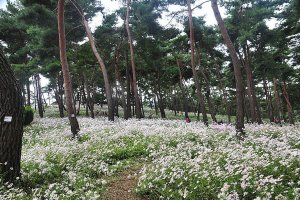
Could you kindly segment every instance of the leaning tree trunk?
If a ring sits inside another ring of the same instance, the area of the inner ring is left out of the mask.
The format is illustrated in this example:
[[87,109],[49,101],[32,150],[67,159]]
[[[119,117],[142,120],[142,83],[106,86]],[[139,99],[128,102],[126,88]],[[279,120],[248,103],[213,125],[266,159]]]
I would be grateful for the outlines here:
[[71,131],[73,135],[73,138],[77,136],[80,129],[79,130],[79,125],[76,117],[75,112],[73,101],[73,95],[71,81],[67,59],[66,50],[65,32],[64,19],[64,0],[58,0],[58,8],[57,12],[58,22],[59,45],[60,49],[60,59],[63,73],[65,98],[66,98],[66,103],[68,115],[71,127]]
[[97,60],[100,65],[104,80],[106,96],[108,105],[108,118],[110,121],[114,121],[114,110],[112,94],[111,88],[108,76],[107,70],[105,65],[96,48],[92,34],[89,27],[88,28],[88,23],[84,18],[84,23],[88,38],[89,38],[89,41],[94,54]]
[[114,121],[114,108],[112,94],[112,90],[110,84],[106,67],[101,57],[96,48],[95,42],[90,29],[88,25],[88,23],[80,6],[76,1],[71,1],[74,5],[78,11],[82,18],[82,22],[84,26],[91,48],[96,58],[99,65],[100,65],[100,69],[102,72],[104,80],[105,89],[108,107],[108,118],[110,121]]
[[136,68],[134,58],[134,51],[133,47],[131,34],[129,26],[129,6],[131,2],[130,0],[127,0],[127,4],[126,21],[126,28],[128,37],[128,41],[130,48],[131,61],[132,69],[132,78],[133,90],[135,101],[136,118],[140,119],[141,118],[142,118],[141,108],[139,96],[138,91],[136,75]]
[[223,20],[220,14],[217,2],[217,0],[211,0],[211,5],[220,30],[223,37],[225,43],[229,51],[232,61],[234,69],[235,80],[236,84],[236,94],[237,108],[236,129],[238,133],[243,133],[244,125],[244,117],[243,100],[244,102],[243,93],[243,84],[241,70],[240,66],[241,66],[239,59],[238,59],[236,51],[227,31]]
[[201,92],[201,88],[198,77],[198,73],[196,72],[195,65],[195,47],[194,34],[194,30],[192,18],[192,11],[190,3],[190,0],[187,0],[188,9],[189,21],[190,38],[191,56],[191,60],[192,70],[194,78],[195,84],[197,90],[197,94],[200,105],[200,108],[203,116],[203,120],[204,124],[208,125],[208,120],[206,112],[204,100],[203,96]]
[[12,182],[17,178],[15,177],[20,177],[20,171],[21,149],[22,145],[23,125],[23,106],[21,90],[14,75],[12,70],[9,65],[1,49],[0,51],[0,121],[0,176],[0,185],[1,183],[1,176],[3,182]]

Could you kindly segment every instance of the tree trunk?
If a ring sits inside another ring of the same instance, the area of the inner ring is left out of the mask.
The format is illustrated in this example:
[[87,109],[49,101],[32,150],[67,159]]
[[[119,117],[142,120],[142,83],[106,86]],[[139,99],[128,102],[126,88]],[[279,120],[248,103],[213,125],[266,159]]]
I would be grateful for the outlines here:
[[153,97],[155,110],[156,116],[158,116],[158,108],[156,98],[156,96]]
[[126,95],[127,100],[126,98],[127,112],[128,118],[131,118],[132,117],[131,106],[131,78],[130,67],[128,63],[128,53],[126,53],[126,81],[126,87],[127,85],[126,89],[127,97]]
[[60,52],[60,59],[63,73],[64,85],[64,90],[66,99],[66,103],[68,115],[71,127],[71,131],[73,135],[73,138],[77,136],[79,131],[80,131],[78,122],[76,117],[75,112],[73,105],[73,96],[71,80],[69,70],[68,61],[67,63],[66,46],[65,36],[64,15],[64,0],[58,0],[58,8],[57,12],[58,24],[59,42]]
[[247,93],[249,98],[251,114],[251,121],[252,123],[256,122],[260,124],[262,123],[261,115],[257,100],[256,94],[255,91],[255,86],[253,80],[253,74],[250,65],[250,53],[248,45],[245,45],[247,46],[243,48],[245,57],[244,67],[245,67],[247,78]]
[[287,92],[286,81],[283,81],[284,84],[283,89],[283,95],[285,99],[287,107],[288,113],[289,122],[290,124],[294,124],[294,122],[293,111],[292,106],[290,102],[289,97]]
[[88,118],[89,115],[88,110],[87,93],[86,88],[87,90],[86,85],[87,87],[86,82],[87,84],[86,79],[86,77],[84,73],[84,71],[82,75],[81,74],[82,78],[81,83],[82,84],[81,91],[82,104],[86,106],[84,107],[86,112],[85,113],[85,114]]
[[[256,113],[253,100],[251,84],[251,77],[250,72],[251,74],[249,67],[251,66],[247,65],[250,63],[246,63],[247,61],[245,60],[245,64],[244,66],[246,71],[247,77],[247,93],[249,104],[249,108],[251,115],[251,123],[255,123],[256,121]],[[248,110],[248,107],[245,108]],[[248,123],[248,120],[247,121]]]
[[189,21],[190,38],[191,56],[191,61],[193,76],[194,76],[194,80],[197,91],[198,100],[200,104],[200,108],[202,113],[204,125],[208,125],[208,120],[206,112],[204,99],[202,94],[201,92],[201,88],[198,77],[198,74],[195,68],[195,47],[194,34],[194,30],[192,18],[192,11],[190,3],[190,0],[187,0],[188,9]]
[[64,92],[63,83],[64,81],[63,76],[63,72],[61,71],[58,75],[57,86],[58,84],[58,93],[60,102],[59,100],[58,104],[60,113],[60,117],[63,118],[64,116],[64,112],[66,109],[64,103],[65,102],[64,99]]
[[119,117],[119,102],[118,104],[119,100],[117,88],[116,87],[116,97],[114,99],[114,104],[115,108],[114,106],[114,112],[116,117]]
[[107,70],[104,63],[97,50],[95,45],[93,37],[90,30],[88,26],[88,22],[85,20],[84,19],[84,24],[86,29],[87,35],[89,39],[90,43],[91,46],[94,54],[97,59],[98,63],[100,64],[101,70],[102,71],[105,85],[106,96],[108,105],[108,119],[112,121],[114,121],[114,111],[112,95],[111,87],[109,82]]
[[23,106],[21,90],[14,75],[12,70],[7,61],[1,49],[0,50],[0,121],[0,176],[0,185],[1,183],[1,177],[3,182],[12,182],[17,178],[15,177],[20,177],[20,170],[21,150],[22,146],[23,126]]
[[143,107],[142,97],[140,101],[141,109],[141,114],[143,118],[145,117],[144,106]]
[[275,122],[277,123],[281,123],[281,111],[280,100],[277,89],[277,81],[275,77],[273,79],[274,90],[275,102],[275,110],[277,117],[276,115]]
[[34,95],[34,106],[35,112],[37,109],[37,92],[36,88],[35,79],[33,75],[33,81]]
[[135,101],[136,118],[138,118],[138,119],[142,118],[141,108],[139,96],[138,91],[136,75],[136,68],[134,58],[134,51],[133,47],[131,34],[129,24],[129,12],[131,0],[127,0],[127,4],[126,21],[126,28],[128,36],[128,41],[130,48],[131,61],[132,71],[132,76],[133,90]]
[[268,112],[268,114],[270,122],[274,122],[274,116],[273,111],[272,98],[270,93],[269,95],[267,84],[265,77],[264,76],[263,82],[263,86],[265,94],[267,106]]
[[222,77],[220,72],[221,70],[219,65],[217,65],[218,79],[220,80],[220,84],[221,92],[223,96],[223,103],[225,107],[225,109],[228,119],[228,123],[231,123],[231,115],[230,108],[227,97],[227,91],[226,91],[223,77]]
[[58,91],[55,90],[54,92],[56,101],[58,105],[59,109],[60,117],[63,118],[64,116],[64,111],[63,100],[61,99],[59,94]]
[[[164,105],[162,99],[160,99],[160,96],[158,99],[159,109],[161,114],[161,118],[164,118],[162,119],[166,118],[165,110],[164,109]],[[158,97],[159,95],[160,94],[157,95]]]
[[43,117],[43,109],[42,94],[40,82],[40,77],[37,73],[36,75],[34,75],[35,82],[36,88],[35,86],[36,90],[36,94],[38,109],[39,115],[42,119]]
[[90,110],[91,115],[91,119],[92,118],[96,117],[94,115],[94,104],[93,100],[91,96],[91,90],[87,80],[86,75],[82,76],[84,77],[84,83],[87,97],[86,98],[86,113],[88,116],[88,110]]
[[[77,107],[76,112],[77,116],[80,116],[80,113],[82,101],[82,97],[83,93],[82,94],[82,89],[79,88],[79,90],[77,94],[78,99],[77,97],[78,101],[78,109]],[[82,85],[81,87],[83,87]],[[75,100],[76,102],[76,99]],[[76,109],[76,106],[75,107]]]
[[188,110],[187,95],[185,91],[183,82],[183,78],[181,70],[181,66],[178,58],[177,57],[176,61],[179,71],[179,87],[181,91],[183,103],[182,110],[184,110],[185,116],[185,118],[189,117],[188,114]]
[[198,49],[197,53],[198,57],[198,62],[199,70],[206,84],[206,91],[205,95],[208,103],[209,109],[209,111],[211,115],[213,121],[217,123],[216,114],[215,106],[210,94],[211,90],[210,89],[210,84],[208,79],[202,68],[201,63],[200,56],[200,52]]
[[[128,115],[128,111],[126,103],[125,90],[124,85],[122,81],[119,69],[119,56],[118,49],[115,54],[115,71],[116,79],[119,83],[121,88],[121,100],[123,109],[124,119],[126,119],[127,120],[129,116]],[[116,86],[117,88],[117,83]]]
[[[249,118],[251,115],[251,109],[249,109],[250,107],[249,96],[248,98],[244,98],[244,113],[246,118],[246,122],[249,123],[250,122]],[[245,95],[246,97],[246,94]]]
[[[25,105],[26,99],[26,95],[27,93],[25,91],[25,87],[26,83],[23,87],[23,85],[20,85],[21,90],[22,100],[24,103]],[[27,105],[26,104],[26,106],[27,106]]]
[[178,109],[177,100],[175,96],[173,99],[174,106],[173,107],[175,117],[176,115],[177,117],[177,111]]
[[101,57],[96,48],[95,42],[90,29],[88,25],[88,23],[80,6],[76,1],[71,1],[75,7],[78,11],[82,18],[82,22],[84,26],[91,48],[96,58],[98,63],[100,66],[100,72],[101,70],[103,75],[104,81],[105,89],[108,107],[108,118],[110,121],[114,121],[114,108],[112,94],[111,88],[110,84],[106,67]]
[[[225,43],[229,51],[232,61],[234,69],[235,80],[236,84],[236,92],[237,110],[236,129],[238,133],[242,133],[243,133],[244,125],[244,113],[243,106],[244,102],[243,93],[243,84],[241,71],[240,67],[241,65],[236,53],[236,51],[232,42],[229,36],[223,20],[220,14],[217,2],[217,0],[211,0],[211,5],[220,30],[223,37]],[[239,138],[239,134],[238,135]]]
[[30,80],[29,79],[27,83],[26,84],[27,101],[27,106],[31,106],[30,99],[31,101],[30,88]]
[[164,108],[165,107],[163,97],[161,90],[161,80],[160,69],[157,69],[157,83],[155,84],[158,84],[154,87],[157,87],[157,92],[156,94],[157,96],[159,109],[161,114],[161,118],[166,118],[166,116]]
[[105,89],[108,107],[108,118],[110,121],[114,121],[114,108],[112,94],[111,88],[110,84],[106,67],[101,57],[96,48],[94,39],[92,35],[91,31],[86,20],[84,16],[84,14],[80,6],[76,1],[72,1],[72,2],[78,11],[82,18],[82,22],[84,26],[91,48],[96,58],[98,63],[100,66],[100,72],[101,70],[103,75],[104,81]]

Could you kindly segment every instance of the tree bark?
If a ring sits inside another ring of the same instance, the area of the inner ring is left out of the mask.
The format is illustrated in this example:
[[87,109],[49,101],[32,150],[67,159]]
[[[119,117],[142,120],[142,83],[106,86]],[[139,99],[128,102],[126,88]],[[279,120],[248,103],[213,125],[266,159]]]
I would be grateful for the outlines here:
[[84,18],[84,23],[86,30],[88,38],[94,54],[97,59],[97,60],[100,65],[104,80],[106,95],[108,106],[108,118],[110,121],[114,121],[114,109],[112,95],[111,87],[109,82],[107,70],[105,65],[96,48],[93,37],[89,28],[88,25],[87,21]]
[[154,100],[154,104],[156,116],[158,116],[158,108],[156,99],[156,95],[154,95],[153,100]]
[[[128,120],[127,119],[129,118],[128,111],[126,103],[125,90],[124,85],[122,81],[119,69],[119,54],[118,49],[115,53],[115,69],[116,79],[119,83],[121,88],[121,100],[123,109],[124,119]],[[116,83],[116,87],[117,89],[117,85]]]
[[59,42],[60,52],[60,59],[63,73],[64,85],[64,89],[66,101],[68,116],[70,123],[71,127],[71,131],[73,135],[73,138],[77,136],[79,131],[80,131],[78,122],[75,114],[75,110],[73,106],[73,96],[71,80],[67,58],[66,51],[65,31],[64,20],[64,0],[58,0],[58,8],[57,12],[58,24]]
[[96,48],[95,42],[90,29],[88,25],[88,23],[80,6],[76,1],[72,1],[72,2],[78,11],[82,18],[82,22],[84,26],[91,48],[97,60],[97,61],[100,66],[100,72],[101,70],[103,75],[104,81],[105,89],[108,107],[108,118],[110,121],[114,121],[114,108],[112,94],[112,90],[110,84],[106,67],[101,57]]
[[125,56],[126,60],[126,90],[127,96],[126,96],[127,112],[128,118],[131,118],[132,117],[131,106],[131,78],[130,67],[128,63],[128,54],[127,52]]
[[30,80],[28,80],[27,84],[26,82],[26,86],[27,100],[27,106],[31,106],[31,102],[30,99],[31,101],[30,87]]
[[38,109],[39,115],[42,119],[43,117],[43,105],[42,94],[40,82],[40,76],[38,74],[34,75],[34,76],[36,87],[35,86],[36,90],[36,94]]
[[217,65],[218,78],[220,81],[220,86],[223,97],[222,100],[223,98],[223,103],[225,107],[227,116],[228,118],[228,123],[231,123],[231,119],[230,106],[229,107],[227,92],[225,87],[224,80],[222,77],[220,72],[221,70],[219,65]]
[[194,30],[192,18],[192,11],[190,3],[190,0],[187,0],[188,11],[189,19],[190,40],[191,54],[191,60],[192,70],[194,78],[194,80],[197,91],[198,100],[200,104],[200,108],[202,113],[204,125],[208,125],[208,120],[206,111],[205,106],[205,104],[203,96],[201,92],[201,88],[198,77],[198,74],[195,68],[195,47],[194,34]]
[[142,98],[141,97],[140,103],[141,107],[141,111],[142,117],[145,117],[145,114],[143,104]]
[[273,79],[274,90],[275,102],[275,111],[277,116],[275,120],[276,124],[277,122],[280,123],[281,123],[281,111],[280,100],[277,89],[277,81],[275,77]]
[[136,73],[136,68],[134,58],[134,49],[133,47],[131,34],[129,24],[129,13],[131,0],[127,0],[127,4],[126,21],[126,28],[128,36],[128,41],[130,49],[131,60],[132,72],[132,76],[133,90],[135,101],[136,118],[140,119],[141,118],[142,118],[141,108],[139,96],[138,91]]
[[60,118],[63,118],[64,116],[64,108],[62,99],[61,99],[59,94],[58,91],[55,90],[54,92],[56,101],[58,105],[59,108]]
[[241,71],[240,67],[241,65],[239,59],[238,59],[236,51],[227,31],[223,20],[220,14],[217,2],[217,0],[211,0],[211,5],[214,12],[215,17],[222,35],[225,43],[229,51],[232,61],[234,69],[235,80],[236,84],[236,93],[237,111],[236,116],[237,114],[236,123],[236,129],[238,133],[244,133],[243,128],[244,130],[244,111],[243,106],[244,102],[243,91],[243,83]]
[[84,84],[86,92],[87,97],[86,98],[86,113],[88,116],[88,110],[90,110],[91,116],[91,118],[94,118],[95,117],[94,112],[94,102],[92,97],[91,96],[91,89],[88,83],[86,75],[84,73]]
[[183,102],[182,110],[184,110],[185,116],[185,118],[189,117],[188,114],[189,109],[188,111],[187,95],[185,91],[183,82],[183,78],[181,70],[181,67],[179,59],[177,57],[176,61],[179,71],[179,87],[181,91],[181,94]]
[[198,62],[199,70],[205,82],[206,86],[206,91],[205,96],[207,100],[209,108],[209,110],[212,120],[217,123],[216,114],[215,106],[210,94],[211,90],[210,88],[210,84],[208,79],[206,75],[203,70],[203,69],[201,65],[200,54],[199,49],[197,52],[198,58]]
[[[23,130],[23,101],[20,87],[17,82],[12,70],[7,61],[2,50],[0,48],[0,164],[0,177],[2,177],[2,182],[12,182],[17,178],[15,177],[20,177],[20,167],[21,153]],[[0,179],[0,185],[1,183],[1,178]]]
[[85,108],[88,108],[86,89],[86,82],[84,72],[83,72],[81,76],[82,77],[81,82],[82,85],[80,89],[81,95],[82,104],[86,106],[83,107],[87,110],[84,111],[86,111],[85,115],[88,116],[89,116],[88,111],[89,110]]
[[285,99],[287,107],[288,113],[289,122],[290,124],[294,124],[294,122],[293,111],[292,106],[290,102],[289,97],[287,92],[286,81],[283,81],[284,85],[283,86],[283,95]]
[[157,82],[155,87],[157,87],[157,91],[156,94],[157,96],[159,109],[161,114],[161,118],[166,118],[165,109],[164,111],[165,104],[164,106],[164,101],[161,89],[161,80],[160,69],[157,69]]
[[63,118],[64,116],[64,110],[63,93],[63,78],[62,73],[59,72],[57,76],[56,87],[55,85],[54,92],[56,101],[59,109],[60,117]]
[[265,94],[267,106],[268,114],[270,122],[274,122],[274,116],[273,111],[272,98],[270,93],[269,95],[267,83],[265,78],[264,76],[263,82],[263,86]]
[[[82,101],[83,96],[82,89],[80,89],[84,86],[79,86],[79,91],[77,93],[77,97],[76,99],[75,97],[75,102],[77,98],[78,99],[78,109],[77,107],[76,112],[77,116],[80,116],[80,113]],[[76,106],[75,107],[76,109]]]
[[251,121],[252,123],[256,122],[260,124],[262,123],[261,115],[257,100],[256,94],[255,91],[255,86],[253,80],[253,74],[250,65],[250,53],[248,45],[244,45],[246,46],[243,48],[245,57],[244,66],[246,71],[247,79],[247,92],[249,99],[251,114]]

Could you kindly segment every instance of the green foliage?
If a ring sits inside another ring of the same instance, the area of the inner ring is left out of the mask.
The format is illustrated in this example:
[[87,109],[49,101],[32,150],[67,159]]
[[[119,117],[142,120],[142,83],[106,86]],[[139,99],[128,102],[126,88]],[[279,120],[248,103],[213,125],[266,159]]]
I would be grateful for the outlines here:
[[23,118],[24,116],[24,125],[26,126],[28,125],[33,121],[34,117],[34,110],[30,107],[32,106],[26,106],[24,109]]

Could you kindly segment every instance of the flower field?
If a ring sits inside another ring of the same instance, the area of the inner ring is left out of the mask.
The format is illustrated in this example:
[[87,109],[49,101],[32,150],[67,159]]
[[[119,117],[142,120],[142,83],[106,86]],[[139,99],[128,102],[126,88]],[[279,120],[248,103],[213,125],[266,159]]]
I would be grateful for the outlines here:
[[114,122],[110,122],[103,118],[92,119],[86,118],[78,118],[81,126],[81,136],[79,140],[71,140],[68,119],[48,118],[37,119],[37,121],[25,129],[22,153],[22,177],[15,185],[7,184],[0,187],[0,199],[105,199],[110,178],[134,165],[140,164],[139,182],[136,191],[139,195],[152,199],[300,199],[300,126],[280,126],[268,124],[262,125],[246,125],[247,136],[244,141],[237,141],[233,126],[223,124],[219,125],[215,124],[205,127],[202,123],[194,122],[187,124],[182,120],[170,120],[148,119],[139,120],[133,119],[127,121],[118,119]]

